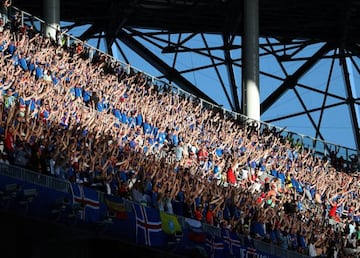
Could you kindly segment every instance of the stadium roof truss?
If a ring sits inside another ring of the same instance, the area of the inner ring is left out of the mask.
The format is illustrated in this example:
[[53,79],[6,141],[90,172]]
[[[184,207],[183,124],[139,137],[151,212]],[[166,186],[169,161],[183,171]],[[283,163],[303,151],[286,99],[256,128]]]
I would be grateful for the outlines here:
[[[262,121],[289,128],[287,129],[305,134],[326,141],[359,149],[360,142],[358,108],[360,103],[357,94],[360,76],[359,56],[360,50],[360,1],[352,0],[337,1],[333,0],[275,0],[271,1],[259,0],[259,40],[261,117]],[[244,27],[244,0],[83,0],[75,1],[61,0],[60,7],[62,29],[67,29],[75,36],[105,50],[109,53],[128,63],[133,64],[129,51],[151,67],[151,75],[164,80],[219,106],[224,106],[233,111],[242,113],[242,91],[241,71],[243,66],[242,59],[242,39]],[[15,6],[38,17],[43,17],[43,1],[16,0]],[[353,135],[353,143],[344,143],[340,137],[345,134]],[[329,127],[340,129],[335,138],[330,132]],[[332,123],[334,114],[342,114],[337,116],[337,124]],[[144,67],[137,66],[140,70]]]

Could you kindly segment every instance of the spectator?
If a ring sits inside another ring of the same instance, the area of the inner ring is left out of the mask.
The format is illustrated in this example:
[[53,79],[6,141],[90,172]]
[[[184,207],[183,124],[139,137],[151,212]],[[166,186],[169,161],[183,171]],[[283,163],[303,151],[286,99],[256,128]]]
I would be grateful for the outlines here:
[[3,22],[6,27],[9,21],[9,18],[10,8],[12,4],[12,0],[2,0],[1,3],[1,14],[3,21]]

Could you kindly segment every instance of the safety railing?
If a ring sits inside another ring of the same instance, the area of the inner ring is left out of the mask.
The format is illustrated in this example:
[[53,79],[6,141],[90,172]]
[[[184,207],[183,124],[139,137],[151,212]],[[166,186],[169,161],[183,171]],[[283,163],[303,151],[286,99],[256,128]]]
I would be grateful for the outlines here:
[[[278,131],[281,131],[283,137],[290,137],[294,140],[298,140],[302,146],[313,151],[313,154],[322,157],[329,157],[331,152],[335,153],[337,158],[343,158],[344,162],[344,170],[353,172],[358,170],[360,167],[359,151],[355,149],[350,148],[311,137],[294,132],[289,131],[283,128],[260,121],[257,121],[243,115],[216,105],[200,98],[174,85],[170,84],[144,72],[137,68],[114,58],[114,57],[95,47],[65,32],[61,33],[67,36],[67,43],[69,46],[73,42],[82,42],[83,46],[89,48],[91,51],[91,56],[95,53],[100,53],[108,58],[112,62],[116,62],[129,72],[131,70],[135,72],[140,72],[157,87],[159,92],[172,92],[194,101],[198,101],[201,107],[214,109],[215,108],[223,113],[224,117],[231,117],[238,120],[243,121],[247,124],[252,123],[257,123],[258,125],[263,127],[274,128]],[[12,7],[12,13],[16,13],[19,18],[21,18],[21,24],[31,26],[40,32],[44,31],[45,21],[15,7]]]
[[69,181],[56,178],[45,175],[23,168],[16,166],[11,165],[4,163],[0,163],[0,175],[2,175],[14,178],[30,183],[48,188],[54,190],[63,192],[68,193],[70,192],[71,186]]
[[[308,255],[302,254],[298,252],[282,248],[279,246],[272,244],[259,240],[255,240],[257,239],[253,240],[254,246],[257,250],[279,257],[286,258],[302,258],[309,257]],[[243,238],[247,236],[242,236]]]

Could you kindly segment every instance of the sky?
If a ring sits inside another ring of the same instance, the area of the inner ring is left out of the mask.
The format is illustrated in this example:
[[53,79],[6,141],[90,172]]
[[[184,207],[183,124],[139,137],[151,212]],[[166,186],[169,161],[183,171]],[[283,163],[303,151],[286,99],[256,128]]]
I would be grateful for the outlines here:
[[[325,101],[323,95],[311,90],[312,87],[325,92],[331,68],[331,57],[320,61],[304,76],[298,81],[297,92],[300,96],[300,100],[292,89],[288,91],[266,112],[261,117],[261,121],[269,121],[279,116],[283,116],[304,110],[303,104],[308,109],[320,107],[323,101],[328,105],[339,103],[339,98],[346,97],[345,86],[339,62],[335,60],[332,70],[329,91],[333,96],[327,96]],[[356,148],[352,131],[348,109],[347,105],[340,105],[324,111],[322,122],[322,134],[328,142],[354,149]],[[287,74],[292,74],[305,61],[278,63],[274,56],[267,54],[268,47],[264,46],[260,51],[260,70],[265,73],[259,75],[260,101],[262,101],[278,87]],[[212,98],[227,109],[231,109],[213,68],[207,68],[182,75]],[[117,48],[113,47],[114,56],[121,61],[128,60],[133,67],[155,77],[161,75],[153,66],[145,61],[120,41],[117,42],[121,49],[126,55],[126,59]],[[315,129],[306,115],[295,117],[274,122],[272,124],[300,134],[315,137]],[[210,64],[209,58],[195,53],[181,53],[176,58],[176,69],[181,71],[196,67],[206,66]],[[162,54],[159,48],[145,40],[138,38],[141,43],[171,66],[174,59],[174,54]],[[311,44],[294,56],[299,59],[311,55],[320,48],[322,44]],[[223,43],[219,35],[206,35],[208,47],[217,47]],[[359,85],[360,75],[349,58],[349,69],[353,83]],[[198,35],[188,42],[188,48],[204,47],[204,40]],[[239,65],[234,67],[238,88],[238,94],[241,98],[241,69]],[[225,84],[230,95],[230,90],[227,85],[227,72],[224,66],[219,65],[218,68],[223,77]],[[77,36],[88,27],[87,25],[70,30],[71,35]],[[230,53],[233,59],[241,59],[241,49],[236,49]],[[163,44],[168,38],[164,35],[158,37],[157,45]],[[312,112],[311,117],[317,123],[321,112]],[[212,55],[223,58],[223,51],[212,51]],[[89,39],[88,44],[97,47],[97,41]],[[241,37],[235,39],[234,44],[241,45]],[[105,51],[104,42],[101,42],[99,48]],[[259,38],[260,45],[266,43],[265,39]],[[353,93],[357,98],[357,89],[353,87]],[[296,41],[293,45],[295,50],[298,44]],[[359,62],[359,58],[355,58],[354,63]],[[280,51],[283,46],[278,46]],[[286,52],[291,54],[291,49]],[[188,35],[182,35],[183,39]],[[157,41],[152,37],[151,41]],[[178,41],[175,37],[172,41]],[[273,42],[277,40],[268,39]],[[264,74],[271,74],[271,77]]]
[[[328,110],[323,114],[322,129],[326,139],[331,139],[331,142],[355,148],[352,131],[350,124],[350,119],[346,105],[342,105]],[[229,109],[230,107],[223,92],[220,88],[220,84],[212,69],[205,69],[195,73],[185,74],[187,78],[220,104]],[[300,102],[293,91],[289,91],[272,106],[270,110],[261,116],[261,120],[266,121],[278,116],[285,115],[292,111],[295,112],[303,109]],[[313,69],[302,78],[298,83],[306,86],[313,87],[324,91],[326,86],[327,81],[331,64],[330,60],[323,60],[316,65]],[[314,128],[312,126],[304,116],[298,117],[276,122],[277,126],[291,128],[291,131],[299,132],[305,135],[314,136]],[[331,82],[329,86],[329,92],[340,97],[345,97],[344,81],[341,72],[339,63],[336,61],[334,65]],[[302,100],[308,109],[320,107],[324,98],[323,94],[316,93],[305,87],[297,87],[298,92],[301,96]],[[264,71],[280,78],[285,78],[285,71],[274,61],[272,56],[260,57],[260,70]],[[262,101],[277,88],[281,81],[261,74],[259,78],[260,96],[260,100]],[[209,64],[209,60],[197,55],[193,53],[186,53],[179,62],[178,70],[186,70],[192,66],[204,66]],[[150,66],[135,57],[130,62],[135,66],[153,75],[160,74]],[[303,62],[299,61],[286,64],[286,74],[292,74]],[[310,55],[320,47],[319,45],[310,45],[303,55]],[[241,71],[240,67],[235,67],[236,78],[238,78],[238,86],[241,86]],[[326,100],[326,104],[330,104],[339,103],[338,99],[328,96]],[[315,112],[310,115],[317,121],[320,114],[319,112]],[[171,57],[163,56],[164,60],[171,64],[173,59]],[[359,75],[351,77],[355,83],[359,83]],[[226,75],[225,67],[219,67],[221,74]],[[232,54],[240,57],[242,53],[239,52]],[[216,37],[213,37],[214,45],[216,45]],[[156,53],[157,49],[151,50]],[[237,95],[241,96],[240,90]]]

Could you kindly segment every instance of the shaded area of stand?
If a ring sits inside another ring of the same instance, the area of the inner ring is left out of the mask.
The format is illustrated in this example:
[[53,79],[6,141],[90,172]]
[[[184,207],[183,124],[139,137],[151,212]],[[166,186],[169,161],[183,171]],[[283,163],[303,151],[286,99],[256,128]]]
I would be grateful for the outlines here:
[[[47,221],[43,221],[6,212],[0,212],[0,224],[2,236],[1,250],[0,257],[7,258],[23,257],[34,258],[49,258],[83,258],[108,257],[124,257],[125,254],[130,255],[134,255],[134,257],[146,257],[159,258],[172,257],[176,258],[185,257],[176,255],[175,254],[154,249],[119,240],[98,235],[96,232],[77,228],[71,225],[62,225]],[[191,257],[194,255],[190,254],[186,257]]]

